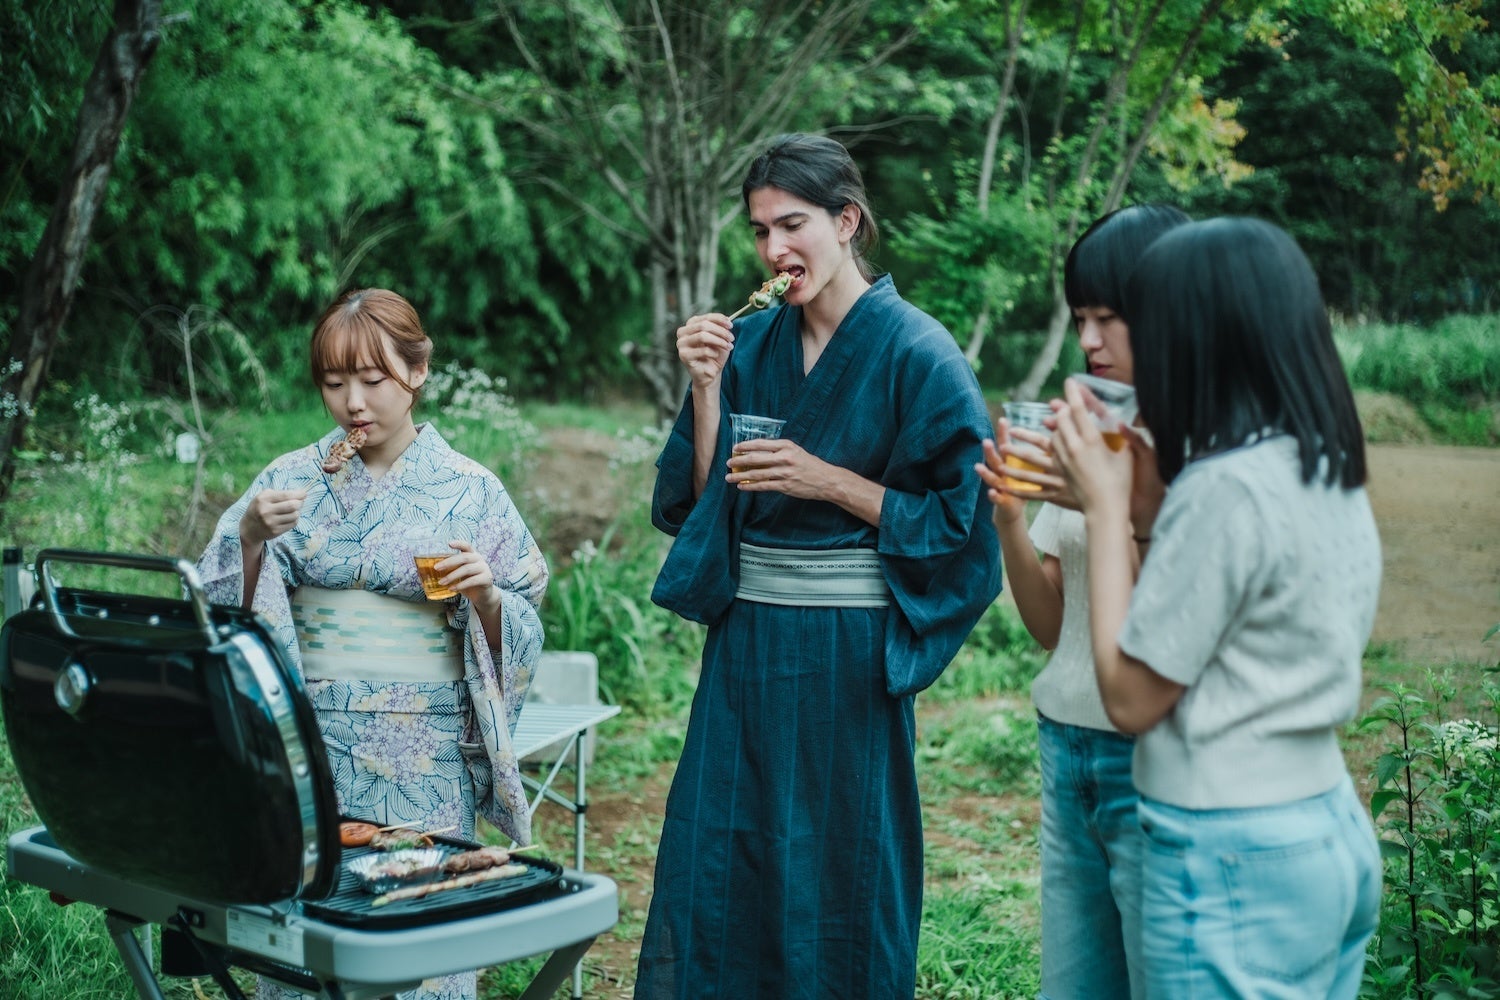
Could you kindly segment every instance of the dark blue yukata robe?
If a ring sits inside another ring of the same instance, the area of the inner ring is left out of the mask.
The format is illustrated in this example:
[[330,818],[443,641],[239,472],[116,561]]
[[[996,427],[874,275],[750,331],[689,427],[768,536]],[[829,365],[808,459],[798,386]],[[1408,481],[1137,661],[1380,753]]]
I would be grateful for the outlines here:
[[[735,346],[723,379],[723,415],[713,470],[702,498],[692,498],[692,405],[689,397],[660,459],[652,514],[658,527],[676,536],[652,595],[655,602],[709,627],[685,745],[668,800],[635,993],[642,1000],[688,998],[909,998],[913,995],[923,880],[922,826],[914,762],[914,695],[938,677],[1000,588],[999,554],[988,504],[974,468],[990,423],[977,381],[952,337],[940,324],[901,299],[889,277],[882,277],[857,301],[810,372],[804,377],[798,307],[783,306],[737,323]],[[740,492],[723,482],[730,445],[730,411],[785,418],[784,439],[887,487],[878,530],[831,503]],[[876,549],[894,601],[886,608],[784,607],[735,599],[740,541],[768,547]]]

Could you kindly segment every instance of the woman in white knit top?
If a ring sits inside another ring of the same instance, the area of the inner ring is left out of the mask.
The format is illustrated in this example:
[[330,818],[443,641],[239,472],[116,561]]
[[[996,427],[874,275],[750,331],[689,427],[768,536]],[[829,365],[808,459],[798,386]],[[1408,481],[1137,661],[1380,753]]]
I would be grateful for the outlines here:
[[[978,468],[989,489],[1009,587],[1026,626],[1036,640],[1054,652],[1031,688],[1038,716],[1043,791],[1041,828],[1042,996],[1045,1000],[1141,1000],[1145,995],[1140,961],[1141,841],[1130,765],[1135,741],[1110,724],[1101,701],[1092,660],[1084,522],[1064,484],[1045,460],[1039,473],[1007,467],[1003,472],[1035,488],[1010,490],[1000,469],[1012,441],[1046,447],[1045,437],[1009,427],[1003,419],[997,423],[997,442],[986,444],[986,465]],[[1134,375],[1129,332],[1119,313],[1130,269],[1157,236],[1190,220],[1181,210],[1165,205],[1140,205],[1116,211],[1097,220],[1074,245],[1065,263],[1065,294],[1091,375],[1129,384]],[[1160,495],[1139,499],[1137,515],[1149,526]],[[1024,515],[1026,500],[1045,500],[1028,533]]]
[[[1373,623],[1381,573],[1380,544],[1364,487],[1367,466],[1361,427],[1315,275],[1305,255],[1287,233],[1258,219],[1217,219],[1178,228],[1155,241],[1134,269],[1125,296],[1141,418],[1155,440],[1154,453],[1132,432],[1130,454],[1111,451],[1088,416],[1086,390],[1070,380],[1056,420],[1052,451],[1083,511],[1087,534],[1090,623],[1096,673],[1107,717],[1123,731],[1138,733],[1133,769],[1143,841],[1142,960],[1152,1000],[1264,997],[1351,1000],[1359,993],[1367,943],[1378,923],[1381,869],[1376,835],[1343,761],[1337,732],[1359,710],[1362,655]],[[1168,485],[1137,580],[1132,534],[1144,530],[1128,499],[1145,481]]]

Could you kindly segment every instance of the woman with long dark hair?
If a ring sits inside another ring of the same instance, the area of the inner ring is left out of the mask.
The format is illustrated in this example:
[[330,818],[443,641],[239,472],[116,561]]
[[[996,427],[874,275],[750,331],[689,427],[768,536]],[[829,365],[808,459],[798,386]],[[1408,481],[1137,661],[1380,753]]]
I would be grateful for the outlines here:
[[[1089,629],[1088,572],[1084,519],[1051,460],[1037,453],[1048,446],[1044,436],[1013,428],[1001,417],[979,472],[989,490],[1009,588],[1026,629],[1053,654],[1030,688],[1037,713],[1042,785],[1041,820],[1041,997],[1045,1000],[1143,1000],[1146,994],[1140,957],[1141,839],[1131,765],[1135,740],[1109,723],[1096,683]],[[1144,251],[1162,234],[1191,220],[1182,210],[1162,203],[1123,207],[1096,220],[1073,245],[1064,264],[1064,292],[1088,369],[1093,376],[1132,385],[1136,370],[1123,310],[1128,277]],[[1162,498],[1153,494],[1132,503],[1131,519],[1149,526]],[[1015,436],[1031,469],[1003,465]],[[1028,528],[1025,504],[1044,500]],[[1137,557],[1149,549],[1145,541],[1137,543]]]
[[[1353,396],[1334,347],[1327,313],[1312,267],[1290,235],[1263,221],[1227,217],[1179,227],[1152,243],[1131,275],[1126,300],[1141,415],[1155,442],[1155,466],[1109,450],[1089,417],[1084,389],[1071,380],[1058,413],[1053,449],[1083,510],[1088,536],[1090,617],[1097,680],[1111,723],[1138,736],[1133,766],[1144,838],[1142,959],[1152,998],[1261,996],[1352,999],[1359,991],[1366,945],[1378,922],[1381,868],[1376,836],[1341,755],[1337,730],[1359,710],[1362,654],[1372,629],[1382,569],[1379,541],[1366,494],[1364,442]],[[1168,486],[1138,579],[1134,581],[1128,493],[1143,468]],[[1135,451],[1147,447],[1141,436],[1129,433]]]

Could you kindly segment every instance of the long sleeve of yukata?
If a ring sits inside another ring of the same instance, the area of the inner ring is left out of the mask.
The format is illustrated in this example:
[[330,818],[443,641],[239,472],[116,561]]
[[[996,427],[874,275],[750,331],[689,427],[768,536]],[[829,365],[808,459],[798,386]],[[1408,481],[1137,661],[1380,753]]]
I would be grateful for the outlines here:
[[433,426],[423,424],[417,439],[378,482],[372,479],[357,456],[331,477],[321,471],[322,456],[344,435],[337,429],[310,446],[278,457],[222,516],[197,566],[211,602],[242,606],[245,584],[238,524],[255,494],[267,489],[308,491],[298,524],[266,545],[251,609],[267,620],[296,672],[301,676],[302,664],[289,598],[290,591],[305,584],[328,589],[362,589],[412,602],[426,601],[404,536],[412,527],[457,525],[488,562],[502,598],[500,636],[488,637],[466,599],[454,598],[445,606],[449,625],[463,634],[466,675],[474,699],[476,720],[494,772],[494,799],[479,803],[481,814],[522,844],[529,840],[529,812],[511,739],[544,641],[538,609],[548,582],[547,563],[499,478],[481,465],[452,449]]

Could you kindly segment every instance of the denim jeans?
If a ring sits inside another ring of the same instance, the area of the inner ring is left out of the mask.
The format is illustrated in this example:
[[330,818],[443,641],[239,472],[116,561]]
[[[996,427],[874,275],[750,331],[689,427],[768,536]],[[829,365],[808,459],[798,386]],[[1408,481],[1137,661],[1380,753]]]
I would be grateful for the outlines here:
[[1039,715],[1039,740],[1042,780],[1041,855],[1042,962],[1040,995],[1046,1000],[1139,1000],[1145,995],[1139,957],[1142,841],[1136,809],[1138,797],[1130,777],[1134,738],[1113,732],[1063,724]]
[[1139,815],[1146,844],[1143,952],[1151,1000],[1255,997],[1259,1000],[1350,1000],[1359,992],[1367,943],[1378,925],[1381,876],[1379,849],[1371,820],[1347,775],[1337,787],[1323,794],[1276,806],[1213,810],[1187,810],[1142,798]]

